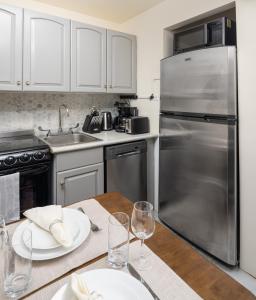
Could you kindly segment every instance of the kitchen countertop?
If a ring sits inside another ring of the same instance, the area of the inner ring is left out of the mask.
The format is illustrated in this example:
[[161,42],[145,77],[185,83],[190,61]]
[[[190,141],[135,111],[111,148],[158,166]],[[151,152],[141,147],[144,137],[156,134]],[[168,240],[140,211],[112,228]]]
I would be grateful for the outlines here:
[[[103,131],[99,133],[95,134],[82,133],[97,138],[101,140],[93,142],[86,143],[74,144],[70,145],[53,147],[49,145],[51,152],[51,153],[55,154],[59,153],[72,151],[93,148],[100,147],[113,144],[117,144],[121,143],[130,142],[138,140],[155,138],[159,137],[157,133],[153,133],[141,134],[133,135],[124,133],[120,133],[113,130],[109,131]],[[44,138],[41,136],[39,136],[40,139]]]

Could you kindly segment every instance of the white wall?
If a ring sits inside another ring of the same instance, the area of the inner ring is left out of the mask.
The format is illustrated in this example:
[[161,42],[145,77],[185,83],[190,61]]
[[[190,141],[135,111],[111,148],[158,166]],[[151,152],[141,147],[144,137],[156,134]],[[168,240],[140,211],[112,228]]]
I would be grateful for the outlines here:
[[44,13],[53,15],[86,23],[107,28],[114,29],[118,28],[118,24],[111,22],[107,21],[87,15],[64,9],[36,1],[32,0],[0,0],[1,3],[4,3],[8,5],[16,6],[37,11]]
[[240,260],[241,268],[256,277],[256,72],[256,35],[254,31],[256,27],[256,0],[237,0],[237,19],[238,55],[238,86],[239,108],[239,127],[240,139],[239,143],[240,153],[240,225],[241,240],[240,245],[241,256]]

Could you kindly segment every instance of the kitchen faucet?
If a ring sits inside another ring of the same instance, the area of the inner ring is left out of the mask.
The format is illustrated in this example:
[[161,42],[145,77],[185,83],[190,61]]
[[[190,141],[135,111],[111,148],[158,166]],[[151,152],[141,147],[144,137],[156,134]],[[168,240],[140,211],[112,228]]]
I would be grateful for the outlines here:
[[61,108],[64,108],[66,111],[66,115],[69,116],[69,111],[68,107],[64,104],[61,104],[59,107],[59,124],[58,133],[63,133],[62,123],[63,123],[61,111]]

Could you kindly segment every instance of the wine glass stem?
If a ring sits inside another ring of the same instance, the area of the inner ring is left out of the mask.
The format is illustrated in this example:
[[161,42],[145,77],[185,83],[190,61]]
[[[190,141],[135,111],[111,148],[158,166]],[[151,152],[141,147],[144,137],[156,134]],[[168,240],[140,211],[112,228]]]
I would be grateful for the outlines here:
[[140,255],[140,257],[143,261],[144,257],[144,239],[141,239]]

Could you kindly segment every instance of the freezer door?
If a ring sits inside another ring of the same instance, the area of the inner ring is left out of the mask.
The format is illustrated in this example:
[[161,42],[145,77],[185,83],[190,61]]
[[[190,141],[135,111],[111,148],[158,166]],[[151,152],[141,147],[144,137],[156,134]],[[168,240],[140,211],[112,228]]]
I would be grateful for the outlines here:
[[161,61],[161,111],[166,112],[168,111],[220,115],[237,115],[236,78],[236,48],[233,46],[226,47],[219,47],[203,49],[189,52],[170,57]]
[[200,247],[228,264],[233,265],[237,264],[237,183],[236,178],[237,174],[236,139],[236,125],[221,124],[210,121],[202,122],[195,120],[166,117],[162,116],[161,121],[159,181],[159,218],[180,234]]

